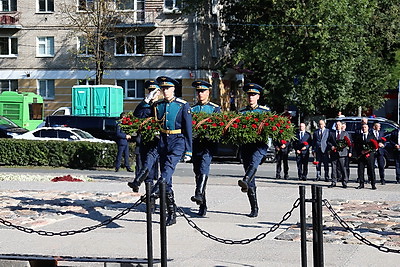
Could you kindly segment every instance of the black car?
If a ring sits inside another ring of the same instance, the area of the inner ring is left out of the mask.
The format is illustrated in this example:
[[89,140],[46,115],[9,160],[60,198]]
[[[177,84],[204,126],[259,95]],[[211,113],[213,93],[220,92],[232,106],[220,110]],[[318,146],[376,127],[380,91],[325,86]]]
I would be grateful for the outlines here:
[[14,136],[22,134],[28,132],[28,130],[20,127],[6,117],[0,116],[0,138],[13,138]]
[[[335,130],[335,124],[337,121],[346,122],[346,132],[347,130],[352,138],[356,132],[361,130],[361,121],[363,117],[340,117],[336,118],[331,118],[326,120],[326,127],[331,130]],[[378,117],[373,118],[368,118],[368,123],[369,129],[372,129],[374,123],[379,122],[381,126],[381,131],[383,131],[386,138],[395,130],[399,130],[400,126],[395,122],[384,118]],[[395,161],[393,155],[394,150],[393,145],[389,141],[385,145],[385,149],[386,153],[385,154],[386,166],[393,165]],[[358,155],[353,155],[353,158],[357,156]]]

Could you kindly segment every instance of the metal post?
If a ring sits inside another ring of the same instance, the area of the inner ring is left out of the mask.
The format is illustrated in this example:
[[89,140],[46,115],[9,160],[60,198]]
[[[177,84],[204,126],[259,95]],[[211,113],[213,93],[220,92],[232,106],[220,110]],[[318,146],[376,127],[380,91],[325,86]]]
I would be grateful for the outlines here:
[[166,183],[164,180],[163,182],[159,184],[160,188],[160,230],[161,258],[161,265],[162,267],[166,267],[167,265],[167,239],[166,218]]
[[322,202],[322,188],[323,187],[319,186],[316,189],[316,212],[317,216],[316,221],[317,219],[318,233],[318,237],[317,235],[318,241],[318,254],[319,252],[318,259],[318,265],[316,266],[323,267],[324,265],[323,244],[323,223]]
[[314,266],[318,267],[317,266],[318,258],[317,258],[319,254],[318,249],[318,237],[317,239],[318,233],[318,228],[316,220],[317,216],[316,210],[316,185],[312,185],[311,187],[312,195],[312,219],[313,239],[313,258]]
[[300,202],[300,216],[301,244],[301,266],[303,267],[307,267],[307,246],[306,241],[307,243],[306,236],[306,217],[305,196],[305,186],[299,186]]
[[145,183],[146,187],[146,212],[147,232],[147,258],[148,266],[151,267],[153,266],[153,250],[152,229],[152,216],[151,195],[151,185],[150,181]]

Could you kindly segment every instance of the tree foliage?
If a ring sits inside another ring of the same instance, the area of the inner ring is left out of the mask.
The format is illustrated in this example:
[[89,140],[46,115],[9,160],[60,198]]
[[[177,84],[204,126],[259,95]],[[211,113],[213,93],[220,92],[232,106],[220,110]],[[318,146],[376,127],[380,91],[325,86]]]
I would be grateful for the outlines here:
[[277,111],[283,110],[284,105],[295,104],[305,113],[316,113],[331,116],[336,115],[339,110],[349,113],[354,112],[360,106],[364,108],[379,108],[384,100],[382,96],[387,89],[393,88],[398,78],[392,76],[395,52],[399,46],[400,6],[396,0],[340,0],[336,1],[324,0],[250,0],[244,1],[220,0],[221,7],[222,33],[225,46],[229,48],[229,54],[225,62],[225,67],[231,67],[239,64],[254,73],[246,77],[247,81],[258,82],[267,88],[266,102]]

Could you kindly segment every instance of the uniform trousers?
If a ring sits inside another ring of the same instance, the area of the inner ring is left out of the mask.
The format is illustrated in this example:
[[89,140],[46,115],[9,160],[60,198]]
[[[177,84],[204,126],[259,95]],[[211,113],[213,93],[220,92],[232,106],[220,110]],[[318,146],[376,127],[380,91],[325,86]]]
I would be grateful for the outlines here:
[[141,143],[139,147],[139,149],[140,165],[141,169],[147,168],[149,171],[149,173],[146,180],[148,182],[153,182],[153,180],[158,179],[159,174],[158,167],[159,162],[158,145],[158,139],[155,140],[147,143]]
[[[241,146],[241,153],[243,164],[243,165],[245,172],[251,168],[257,170],[258,166],[260,165],[263,158],[267,153],[268,145],[267,145],[263,143],[252,143],[248,144],[245,144]],[[255,182],[255,178],[251,179],[250,183],[247,185],[250,187],[256,187]]]
[[160,140],[158,148],[159,157],[161,174],[161,180],[166,182],[166,192],[169,193],[173,192],[172,189],[172,177],[174,172],[177,165],[181,159],[185,151],[185,139],[183,134],[168,134],[160,133]]
[[214,148],[215,144],[211,142],[201,141],[195,139],[194,141],[193,139],[193,155],[192,159],[193,165],[193,170],[195,174],[195,175],[199,175],[204,174],[208,176],[210,169],[210,165],[213,157],[214,151],[213,146]]

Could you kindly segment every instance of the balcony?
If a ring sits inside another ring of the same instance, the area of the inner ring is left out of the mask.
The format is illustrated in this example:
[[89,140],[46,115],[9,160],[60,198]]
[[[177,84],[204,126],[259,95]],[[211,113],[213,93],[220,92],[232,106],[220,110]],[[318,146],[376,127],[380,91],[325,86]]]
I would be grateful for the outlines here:
[[22,29],[22,25],[19,24],[19,13],[8,13],[6,14],[0,14],[0,30],[1,28],[6,29]]
[[137,27],[150,28],[154,28],[158,26],[156,22],[157,11],[132,11],[130,12],[121,12],[120,14],[119,23],[117,23],[116,27],[119,28],[130,28]]

